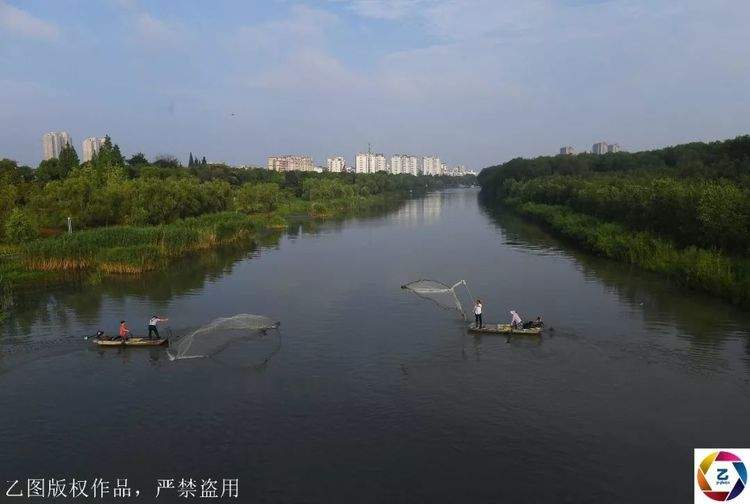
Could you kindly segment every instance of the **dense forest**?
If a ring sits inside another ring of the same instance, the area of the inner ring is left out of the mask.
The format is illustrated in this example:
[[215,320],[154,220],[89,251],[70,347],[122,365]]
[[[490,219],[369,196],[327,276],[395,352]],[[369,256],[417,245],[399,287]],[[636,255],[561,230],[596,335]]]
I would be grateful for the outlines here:
[[750,303],[750,135],[731,140],[708,143],[693,143],[644,152],[628,153],[564,155],[526,159],[517,159],[483,170],[479,177],[484,199],[502,204],[543,223],[560,234],[599,254],[639,265],[647,269],[665,274],[688,286],[713,293],[743,304]]
[[81,163],[73,147],[67,145],[58,157],[42,162],[35,170],[4,158],[0,162],[0,307],[7,302],[9,288],[38,279],[50,280],[50,271],[91,271],[99,273],[133,273],[160,268],[171,260],[191,252],[258,236],[265,229],[283,226],[287,217],[294,215],[307,215],[318,218],[335,217],[386,202],[400,201],[409,194],[475,182],[475,177],[440,177],[403,175],[299,172],[272,172],[265,169],[244,169],[199,161],[191,153],[188,167],[168,155],[149,162],[140,152],[126,159],[108,136],[102,147],[90,162]]

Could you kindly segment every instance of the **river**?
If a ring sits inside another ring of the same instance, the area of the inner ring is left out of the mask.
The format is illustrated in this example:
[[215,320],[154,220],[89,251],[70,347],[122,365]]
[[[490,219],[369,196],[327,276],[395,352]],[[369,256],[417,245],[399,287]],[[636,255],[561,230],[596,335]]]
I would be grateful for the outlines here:
[[[693,492],[693,447],[750,446],[750,315],[730,305],[680,288],[635,268],[582,254],[521,219],[480,205],[477,190],[463,189],[430,194],[378,215],[324,223],[300,222],[253,249],[229,248],[185,260],[170,270],[137,278],[103,279],[20,294],[0,337],[0,481],[40,478],[125,479],[150,503],[159,478],[238,478],[241,502],[688,502]],[[113,333],[123,317],[139,332],[152,313],[170,317],[168,325],[177,336],[219,317],[240,313],[262,314],[281,321],[280,331],[261,341],[247,341],[212,358],[170,361],[163,349],[96,349],[82,337],[101,328]],[[449,282],[466,279],[473,293],[484,300],[485,321],[507,320],[510,308],[529,316],[543,315],[548,328],[541,338],[468,335],[458,315],[401,290],[400,285],[422,277]],[[176,501],[176,490],[165,490],[158,501]]]

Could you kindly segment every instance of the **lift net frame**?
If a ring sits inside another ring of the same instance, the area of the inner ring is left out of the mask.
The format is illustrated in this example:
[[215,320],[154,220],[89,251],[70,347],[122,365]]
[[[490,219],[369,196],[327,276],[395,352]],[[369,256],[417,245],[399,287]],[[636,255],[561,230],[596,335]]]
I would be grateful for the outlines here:
[[449,310],[455,310],[459,312],[465,321],[467,316],[457,292],[458,287],[463,286],[466,290],[470,299],[474,299],[465,280],[460,280],[452,285],[448,285],[435,280],[425,279],[420,279],[401,286],[401,288],[409,291],[424,299],[430,300],[441,308]]

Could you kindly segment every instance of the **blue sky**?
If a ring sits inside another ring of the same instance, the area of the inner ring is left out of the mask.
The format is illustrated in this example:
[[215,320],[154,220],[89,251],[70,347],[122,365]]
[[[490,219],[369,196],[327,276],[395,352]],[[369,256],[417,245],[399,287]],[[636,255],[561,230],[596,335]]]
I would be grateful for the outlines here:
[[745,0],[522,0],[444,0],[282,1],[0,0],[0,155],[36,166],[41,157],[40,136],[50,130],[70,131],[79,152],[82,138],[109,133],[127,155],[141,150],[150,157],[166,153],[186,160],[189,151],[220,161],[264,165],[266,156],[279,153],[309,153],[322,165],[326,156],[342,154],[349,160],[370,141],[376,151],[440,155],[451,164],[461,163],[476,169],[515,157],[554,153],[563,144],[588,149],[594,141],[606,140],[634,150],[695,140],[727,138],[750,132],[750,36],[745,23],[750,19],[750,3]]

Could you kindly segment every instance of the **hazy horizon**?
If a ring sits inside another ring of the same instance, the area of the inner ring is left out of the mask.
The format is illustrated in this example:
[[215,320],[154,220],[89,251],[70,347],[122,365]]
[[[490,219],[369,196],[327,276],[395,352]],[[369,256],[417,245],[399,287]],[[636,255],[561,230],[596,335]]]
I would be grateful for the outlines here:
[[263,166],[268,155],[291,153],[309,154],[321,165],[327,156],[343,155],[351,165],[354,153],[368,149],[385,153],[437,154],[450,164],[463,164],[474,171],[515,157],[554,154],[565,144],[584,151],[597,141],[615,142],[632,151],[686,142],[732,138],[748,132],[750,65],[746,54],[750,41],[745,25],[750,13],[750,3],[733,0],[706,2],[571,0],[487,1],[411,0],[323,1],[316,2],[164,1],[157,4],[128,0],[54,2],[49,0],[0,0],[1,122],[0,155],[35,167],[41,159],[41,137],[46,131],[69,131],[79,154],[84,137],[110,135],[127,156],[141,150],[150,158],[165,153],[186,161],[189,152],[212,161]]

